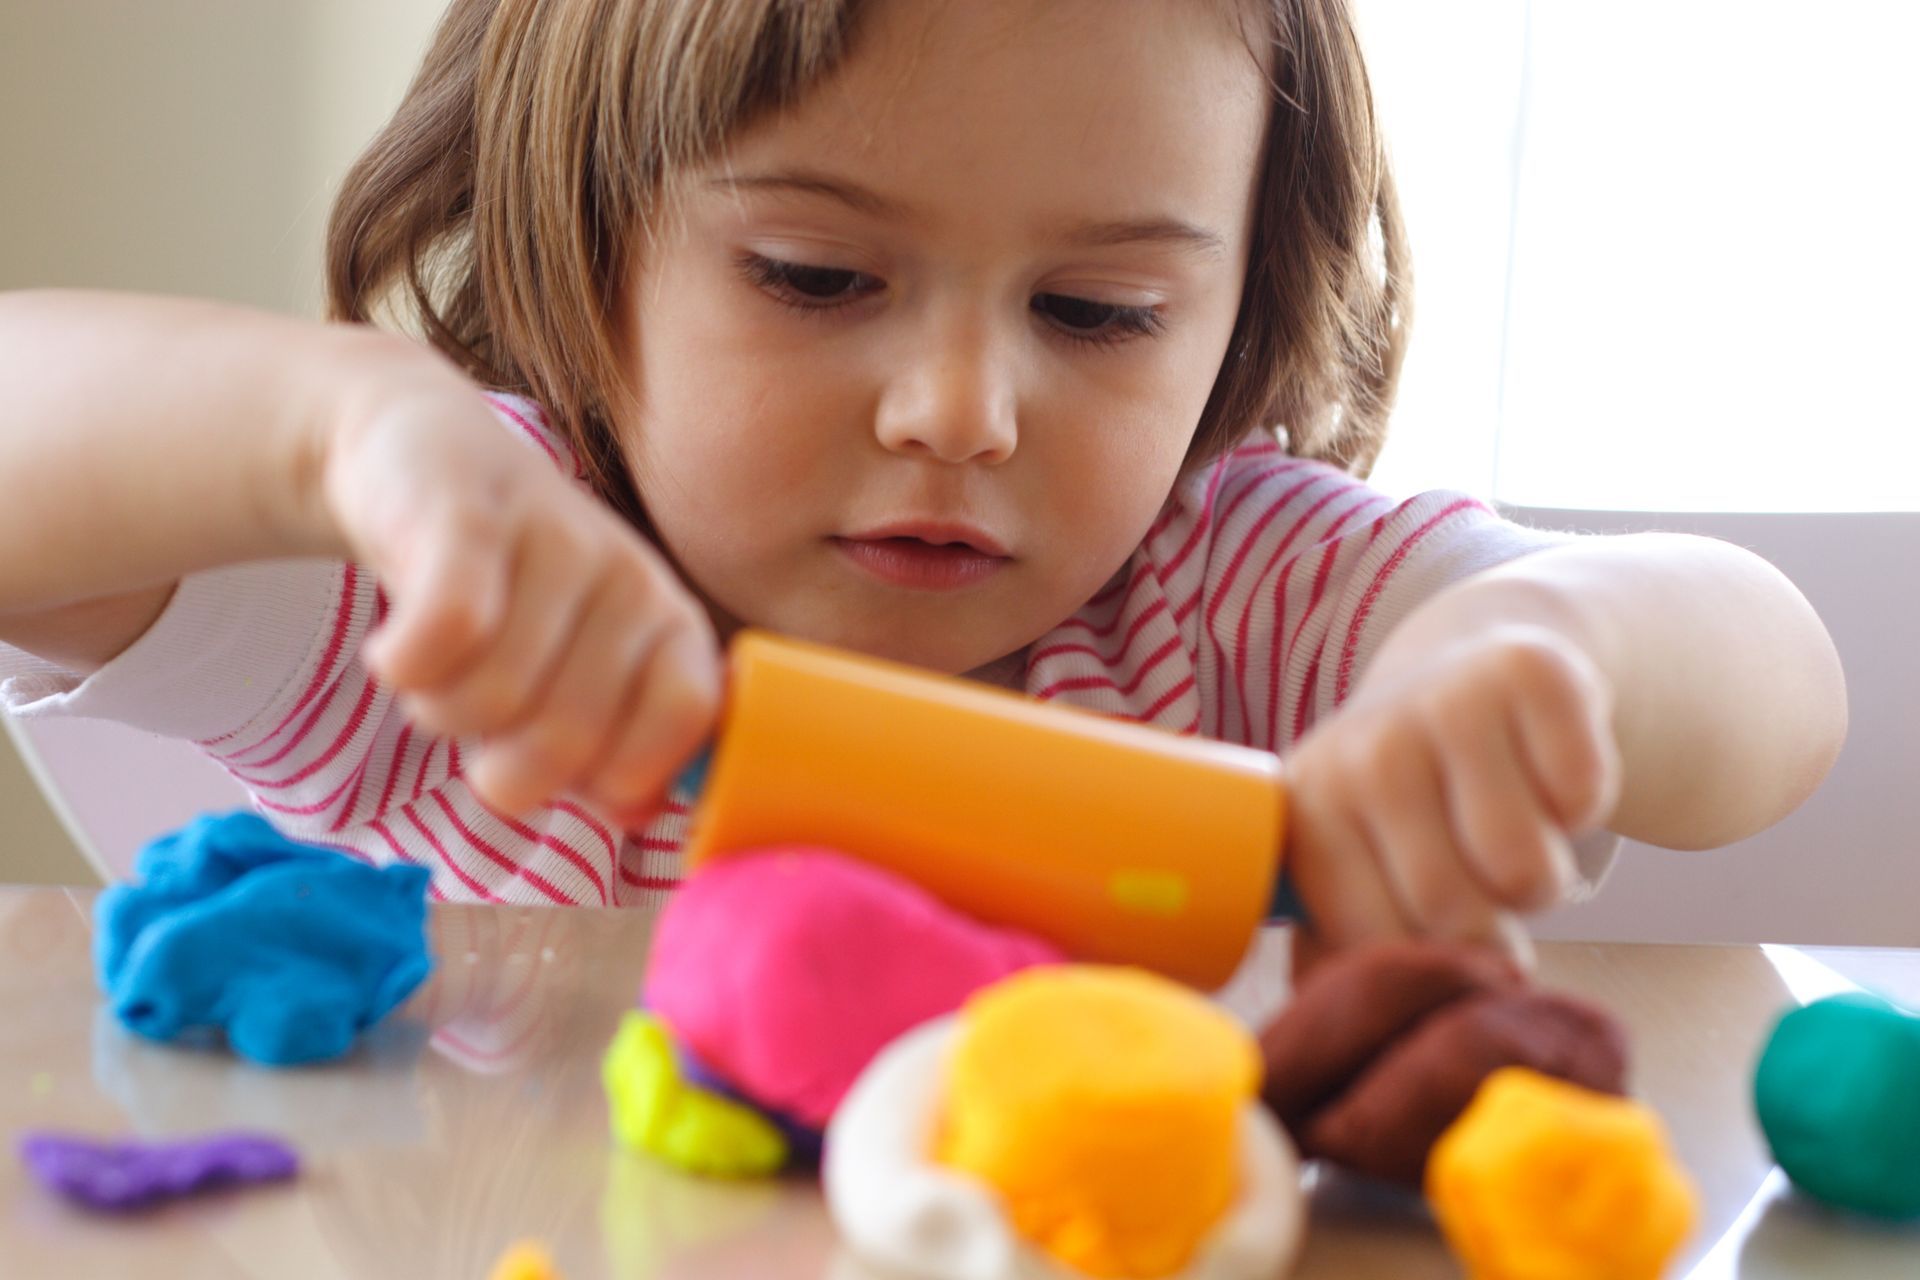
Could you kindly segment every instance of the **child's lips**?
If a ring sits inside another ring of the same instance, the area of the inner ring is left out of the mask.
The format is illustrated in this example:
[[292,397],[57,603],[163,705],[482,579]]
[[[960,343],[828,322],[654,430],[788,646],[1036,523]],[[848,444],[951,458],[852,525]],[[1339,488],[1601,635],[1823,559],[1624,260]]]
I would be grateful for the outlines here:
[[835,538],[831,539],[837,549],[860,568],[891,585],[920,590],[951,590],[973,585],[988,578],[1010,562],[1007,556],[987,553],[965,542],[950,542],[940,546],[916,537]]
[[937,547],[957,546],[987,557],[1004,559],[1011,557],[1007,548],[982,529],[962,521],[919,519],[891,521],[844,537],[849,541],[911,540]]

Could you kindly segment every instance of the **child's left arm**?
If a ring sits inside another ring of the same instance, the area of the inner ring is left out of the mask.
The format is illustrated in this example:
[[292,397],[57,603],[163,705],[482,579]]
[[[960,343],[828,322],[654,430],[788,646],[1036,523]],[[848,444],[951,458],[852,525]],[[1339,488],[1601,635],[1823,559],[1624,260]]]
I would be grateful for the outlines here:
[[1708,848],[1743,838],[1779,820],[1805,800],[1833,764],[1846,730],[1844,677],[1831,638],[1804,597],[1771,564],[1731,544],[1682,534],[1594,537],[1530,554],[1456,583],[1417,607],[1383,642],[1346,704],[1299,743],[1290,764],[1289,866],[1324,944],[1406,933],[1492,937],[1505,908],[1537,909],[1558,900],[1570,879],[1569,840],[1599,827],[1667,848]]

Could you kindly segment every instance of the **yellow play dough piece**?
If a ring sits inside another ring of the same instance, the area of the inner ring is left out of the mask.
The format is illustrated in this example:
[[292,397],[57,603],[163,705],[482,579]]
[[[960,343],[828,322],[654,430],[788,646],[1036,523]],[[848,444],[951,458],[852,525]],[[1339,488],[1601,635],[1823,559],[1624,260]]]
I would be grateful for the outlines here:
[[1473,1280],[1655,1280],[1694,1225],[1698,1193],[1671,1153],[1660,1117],[1641,1103],[1584,1089],[1517,1066],[1490,1074],[1468,1107],[1432,1149],[1426,1171],[1426,1194],[1444,1235]]
[[1092,966],[1048,966],[1024,971],[975,995],[962,1010],[941,1113],[936,1159],[995,1188],[1016,1231],[1067,1267],[1099,1277],[1167,1275],[1182,1268],[1238,1192],[1240,1112],[1257,1091],[1261,1063],[1253,1037],[1226,1013],[1183,986],[1140,970]]
[[489,1280],[563,1280],[547,1251],[537,1241],[527,1240],[514,1243],[497,1261],[489,1274]]

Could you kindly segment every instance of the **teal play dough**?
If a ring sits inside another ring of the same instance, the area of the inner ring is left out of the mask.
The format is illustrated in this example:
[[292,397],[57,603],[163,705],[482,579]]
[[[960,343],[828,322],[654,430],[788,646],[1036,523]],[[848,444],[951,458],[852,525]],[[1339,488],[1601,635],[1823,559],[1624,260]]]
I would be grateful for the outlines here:
[[1801,1191],[1836,1206],[1894,1219],[1920,1215],[1920,1018],[1868,994],[1850,994],[1820,1000],[1782,1016],[1764,1050],[1755,1075],[1755,1103],[1759,1121],[1778,1163]]

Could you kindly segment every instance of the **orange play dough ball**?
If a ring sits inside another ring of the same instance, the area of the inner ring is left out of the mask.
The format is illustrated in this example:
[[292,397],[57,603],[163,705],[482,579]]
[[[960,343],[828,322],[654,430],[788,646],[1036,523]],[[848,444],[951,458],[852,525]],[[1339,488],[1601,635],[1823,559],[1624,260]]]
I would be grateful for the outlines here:
[[964,1007],[949,1068],[935,1158],[995,1188],[1016,1231],[1062,1264],[1091,1276],[1155,1276],[1179,1270],[1228,1208],[1239,1190],[1239,1117],[1258,1089],[1261,1061],[1252,1035],[1220,1009],[1187,988],[1140,970],[1094,966],[1048,966],[1022,972],[979,993]]
[[1640,1102],[1586,1090],[1524,1068],[1508,1067],[1489,1075],[1468,1107],[1433,1147],[1426,1170],[1426,1195],[1446,1239],[1474,1280],[1656,1280],[1695,1223],[1698,1194],[1672,1155],[1660,1117]]

